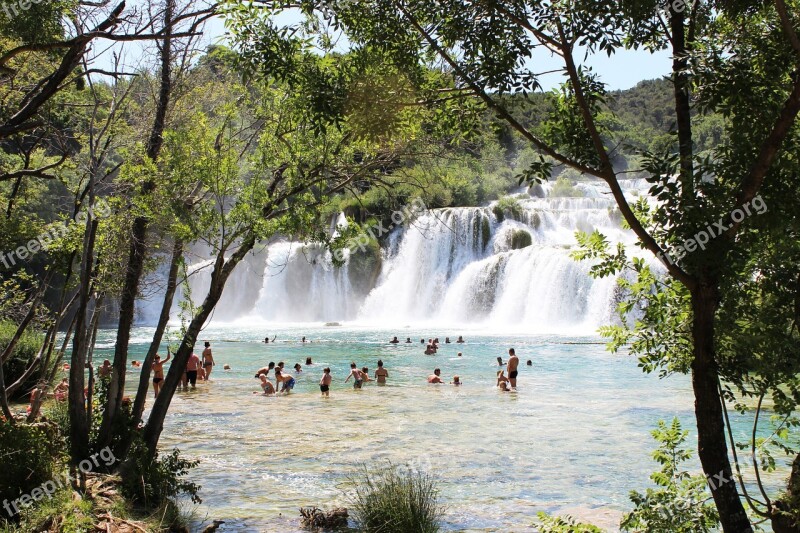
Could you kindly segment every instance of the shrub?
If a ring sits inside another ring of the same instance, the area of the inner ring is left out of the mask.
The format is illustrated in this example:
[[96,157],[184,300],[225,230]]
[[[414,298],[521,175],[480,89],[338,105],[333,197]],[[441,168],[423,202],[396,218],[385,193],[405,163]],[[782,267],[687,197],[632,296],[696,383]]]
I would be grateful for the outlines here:
[[201,503],[201,499],[198,494],[201,486],[185,479],[189,471],[198,465],[199,461],[182,458],[178,449],[174,449],[168,454],[149,459],[147,448],[138,433],[134,438],[122,476],[122,489],[125,496],[138,505],[148,509],[156,508],[182,494],[187,494],[194,503]]
[[438,490],[435,482],[429,474],[416,470],[400,469],[390,463],[384,468],[375,470],[363,465],[360,475],[348,477],[348,485],[351,490],[349,497],[355,522],[366,533],[405,533],[413,531],[419,533],[434,533],[439,531],[444,509],[438,502]]
[[552,197],[580,197],[584,196],[583,192],[578,188],[568,179],[560,176],[556,181],[551,190],[550,195]]
[[491,208],[496,217],[498,222],[502,222],[505,218],[509,218],[513,220],[521,221],[523,216],[524,209],[517,198],[512,196],[504,196],[498,200],[496,204]]
[[[53,480],[62,461],[63,442],[58,438],[58,432],[55,426],[47,423],[26,424],[22,423],[12,424],[6,421],[0,421],[0,450],[2,450],[3,467],[0,471],[0,501],[13,500],[48,481]],[[8,518],[4,510],[0,515],[4,518]]]
[[[13,383],[19,379],[37,355],[44,338],[42,333],[29,327],[22,335],[9,358],[3,365],[4,376],[7,384]],[[18,325],[9,321],[1,321],[0,326],[0,349],[5,348],[15,333]],[[18,390],[13,399],[21,398],[33,389],[39,377],[35,371],[27,381]]]
[[527,231],[520,229],[518,229],[513,231],[510,237],[510,247],[515,250],[524,248],[532,245],[532,238],[531,234]]

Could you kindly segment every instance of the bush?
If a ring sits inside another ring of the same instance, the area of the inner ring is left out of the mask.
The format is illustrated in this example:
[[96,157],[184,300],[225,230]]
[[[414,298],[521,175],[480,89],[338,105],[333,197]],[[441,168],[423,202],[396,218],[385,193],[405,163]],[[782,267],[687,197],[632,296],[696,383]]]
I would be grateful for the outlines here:
[[123,494],[133,502],[147,509],[156,508],[182,494],[187,494],[194,503],[201,503],[201,499],[198,494],[201,487],[197,484],[186,480],[185,476],[190,470],[198,465],[200,461],[183,459],[178,449],[173,449],[168,455],[158,456],[151,460],[148,457],[147,447],[138,433],[134,439],[128,455],[128,461],[123,469],[122,482]]
[[390,464],[376,471],[368,469],[366,465],[358,476],[348,477],[348,484],[351,491],[349,497],[355,521],[362,530],[368,533],[405,533],[413,531],[419,533],[434,533],[439,531],[444,509],[438,502],[438,490],[435,482],[429,474],[415,470],[400,469]]
[[[29,327],[19,340],[10,357],[3,365],[3,370],[6,383],[11,384],[19,379],[37,355],[44,340],[44,334]],[[18,325],[9,321],[1,321],[0,326],[0,349],[6,348],[16,331]],[[39,376],[34,372],[27,381],[17,391],[13,399],[21,398],[30,392],[34,387]]]
[[517,198],[512,196],[504,196],[498,200],[496,204],[491,208],[499,223],[501,222],[506,218],[518,221],[522,220],[524,210],[521,204]]
[[[2,449],[3,467],[0,471],[0,501],[13,500],[46,482],[54,479],[62,462],[61,450],[63,450],[63,443],[58,437],[58,431],[55,426],[47,423],[26,424],[22,423],[12,424],[6,421],[0,421],[0,451]],[[0,516],[8,518],[4,510]]]
[[532,238],[531,234],[527,231],[520,229],[513,231],[510,237],[510,246],[512,250],[521,249],[532,245]]
[[568,179],[560,176],[556,181],[551,190],[550,195],[552,197],[582,197],[584,196],[583,192]]

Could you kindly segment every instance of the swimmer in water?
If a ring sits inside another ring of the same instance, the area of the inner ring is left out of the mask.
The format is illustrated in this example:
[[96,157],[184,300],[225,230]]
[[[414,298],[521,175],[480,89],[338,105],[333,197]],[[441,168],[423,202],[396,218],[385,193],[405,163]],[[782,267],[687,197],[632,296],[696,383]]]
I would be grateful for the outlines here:
[[505,370],[499,370],[497,374],[497,386],[503,391],[509,391],[508,383],[508,379],[505,375]]
[[442,384],[444,383],[440,376],[441,372],[440,368],[436,368],[433,374],[429,375],[427,379],[427,382],[431,384]]
[[[268,380],[266,375],[262,373],[258,376],[261,382],[261,387],[263,391],[262,395],[272,395],[275,393],[275,389],[271,382]],[[257,392],[253,392],[253,394],[258,394]]]
[[364,366],[366,367],[362,367],[361,372],[363,377],[363,381],[366,382],[374,381],[369,377],[368,368],[368,367]]

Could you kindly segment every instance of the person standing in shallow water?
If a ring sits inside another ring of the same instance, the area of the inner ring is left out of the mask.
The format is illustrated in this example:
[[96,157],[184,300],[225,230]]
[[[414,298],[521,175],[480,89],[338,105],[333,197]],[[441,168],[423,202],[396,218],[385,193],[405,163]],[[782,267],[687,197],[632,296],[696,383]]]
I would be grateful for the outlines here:
[[516,384],[518,373],[519,358],[515,353],[514,348],[510,348],[508,352],[509,358],[507,364],[508,375],[511,388],[516,390]]
[[195,388],[198,374],[198,370],[201,366],[201,362],[199,357],[193,352],[192,352],[187,362],[186,366],[186,370],[184,376],[184,389],[187,389],[190,383],[192,388]]
[[377,364],[378,368],[375,370],[374,374],[379,385],[385,385],[388,377],[388,372],[383,366],[383,360],[378,360]]
[[153,378],[152,378],[154,393],[154,397],[157,398],[161,388],[161,383],[164,377],[163,370],[163,365],[170,360],[171,354],[169,350],[168,350],[166,359],[162,360],[159,354],[156,354],[154,362],[152,364]]
[[210,346],[210,342],[206,341],[204,344],[205,347],[202,353],[202,365],[205,372],[204,379],[206,382],[210,376],[212,369],[215,364]]
[[329,397],[329,391],[332,379],[331,371],[329,367],[326,367],[323,372],[323,376],[320,381],[320,385],[321,395],[324,397]]
[[361,371],[357,367],[356,363],[352,362],[350,366],[351,368],[350,373],[345,380],[345,384],[351,377],[354,378],[354,389],[362,389],[363,378]]

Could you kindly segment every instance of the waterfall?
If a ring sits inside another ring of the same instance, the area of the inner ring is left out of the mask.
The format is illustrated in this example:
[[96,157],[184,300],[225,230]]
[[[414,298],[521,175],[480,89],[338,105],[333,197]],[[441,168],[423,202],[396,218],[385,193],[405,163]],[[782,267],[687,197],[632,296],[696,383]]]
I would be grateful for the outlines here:
[[[570,197],[556,196],[550,183],[513,195],[513,201],[494,202],[488,206],[434,209],[393,228],[379,250],[354,251],[345,255],[346,265],[334,268],[329,252],[317,246],[283,240],[265,246],[240,265],[229,280],[214,316],[215,320],[250,322],[295,322],[350,321],[367,324],[477,324],[496,328],[524,326],[527,331],[591,331],[614,320],[616,280],[589,277],[589,264],[573,260],[570,255],[576,246],[575,231],[601,231],[612,243],[621,242],[634,253],[632,232],[622,229],[617,208],[602,182],[593,181],[576,184]],[[192,299],[201,299],[210,277],[208,261],[199,261],[191,266]],[[627,197],[645,194],[648,185],[640,180],[628,180],[621,183]],[[344,223],[342,215],[335,222]]]

